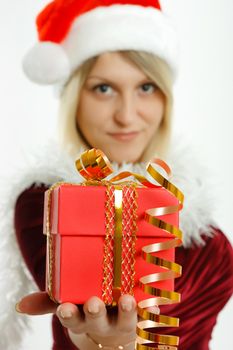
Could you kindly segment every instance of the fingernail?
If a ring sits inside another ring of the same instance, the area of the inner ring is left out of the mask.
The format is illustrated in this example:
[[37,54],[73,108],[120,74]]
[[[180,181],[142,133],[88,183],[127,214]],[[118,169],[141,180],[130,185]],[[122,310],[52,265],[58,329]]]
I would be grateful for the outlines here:
[[88,312],[92,314],[97,314],[100,310],[99,304],[97,303],[92,303],[88,305]]
[[72,312],[69,310],[59,310],[59,312],[60,316],[64,319],[70,319],[72,316]]
[[127,311],[128,312],[132,310],[133,306],[132,301],[127,301],[129,302],[123,302],[121,305],[121,307],[123,311]]
[[20,306],[20,302],[18,302],[15,306],[15,310],[19,313],[23,313],[21,310],[19,304]]
[[153,313],[154,314],[160,314],[160,308],[159,307],[155,305],[156,306],[154,306],[147,308],[148,311]]

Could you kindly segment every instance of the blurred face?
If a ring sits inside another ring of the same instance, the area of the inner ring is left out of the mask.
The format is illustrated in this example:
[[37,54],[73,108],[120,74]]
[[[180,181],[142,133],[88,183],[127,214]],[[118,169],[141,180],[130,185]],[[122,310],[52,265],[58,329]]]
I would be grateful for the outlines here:
[[154,137],[163,117],[165,99],[163,94],[158,88],[145,74],[122,55],[116,52],[100,55],[88,75],[81,92],[79,104],[77,112],[77,124],[82,134],[89,146],[101,149],[107,156],[110,160],[118,163],[127,162],[137,162],[140,158],[151,140]]

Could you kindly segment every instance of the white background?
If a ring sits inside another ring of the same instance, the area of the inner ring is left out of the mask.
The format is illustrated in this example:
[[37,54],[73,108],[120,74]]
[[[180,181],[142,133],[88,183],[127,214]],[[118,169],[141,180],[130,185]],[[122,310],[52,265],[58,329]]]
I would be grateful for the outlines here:
[[[233,88],[233,23],[232,19],[233,11],[233,0],[228,0],[163,0],[163,5],[175,24],[180,37],[181,47],[181,63],[180,74],[175,87],[175,108],[174,125],[176,130],[180,130],[194,146],[202,161],[206,162],[212,171],[216,186],[211,190],[216,191],[217,207],[215,218],[228,237],[233,243],[233,224],[232,220],[233,204],[233,161],[230,149],[233,149],[233,100],[232,96]],[[21,70],[21,60],[26,51],[36,41],[36,33],[34,23],[35,16],[47,1],[43,0],[8,0],[1,3],[0,22],[0,40],[1,46],[0,63],[0,97],[1,111],[0,146],[1,174],[7,175],[16,162],[20,162],[22,147],[25,152],[34,144],[42,144],[47,138],[55,133],[57,104],[57,100],[53,98],[51,88],[37,86],[29,82],[24,76]],[[214,330],[211,350],[228,349],[233,348],[232,328],[233,302],[231,301],[219,316],[217,325]],[[48,317],[34,317],[33,322],[33,331],[26,338],[22,350],[32,350],[51,349],[50,323]]]

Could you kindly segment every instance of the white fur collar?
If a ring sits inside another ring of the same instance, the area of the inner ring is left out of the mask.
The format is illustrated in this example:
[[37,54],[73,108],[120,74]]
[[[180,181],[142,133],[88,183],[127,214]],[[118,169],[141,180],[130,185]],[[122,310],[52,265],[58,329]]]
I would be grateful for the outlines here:
[[[20,193],[34,183],[38,184],[42,183],[50,185],[57,181],[78,182],[81,180],[74,166],[74,162],[68,155],[64,153],[56,143],[52,142],[43,149],[27,156],[24,163],[7,182],[7,187],[6,182],[1,187],[5,189],[1,195],[0,230],[1,234],[0,247],[0,288],[1,302],[0,327],[3,336],[0,337],[0,349],[11,350],[18,349],[23,328],[27,322],[27,317],[21,315],[17,315],[14,309],[14,305],[23,296],[36,289],[35,285],[26,268],[16,242],[13,223],[14,209],[16,200]],[[183,232],[184,238],[184,247],[190,247],[192,243],[203,244],[201,237],[201,233],[211,236],[212,232],[208,225],[216,225],[212,219],[212,206],[213,200],[208,189],[210,185],[209,178],[206,169],[200,166],[195,157],[186,146],[174,145],[165,160],[171,168],[173,175],[171,180],[185,195],[184,209],[180,213],[180,226]],[[134,165],[130,164],[125,164],[119,168],[115,165],[114,167],[116,171],[129,170],[139,173],[145,173],[145,166],[141,164]]]

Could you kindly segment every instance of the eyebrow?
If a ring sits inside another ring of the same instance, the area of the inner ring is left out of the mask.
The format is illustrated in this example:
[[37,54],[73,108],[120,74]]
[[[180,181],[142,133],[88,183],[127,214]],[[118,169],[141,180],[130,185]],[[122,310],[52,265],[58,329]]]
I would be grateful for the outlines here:
[[[103,77],[94,76],[90,76],[85,80],[96,79],[104,81],[113,85],[115,85],[115,82],[114,82],[107,78]],[[140,84],[141,84],[146,81],[148,81],[155,84],[157,83],[153,82],[153,80],[147,77],[144,77],[146,78],[140,80],[139,83]]]

